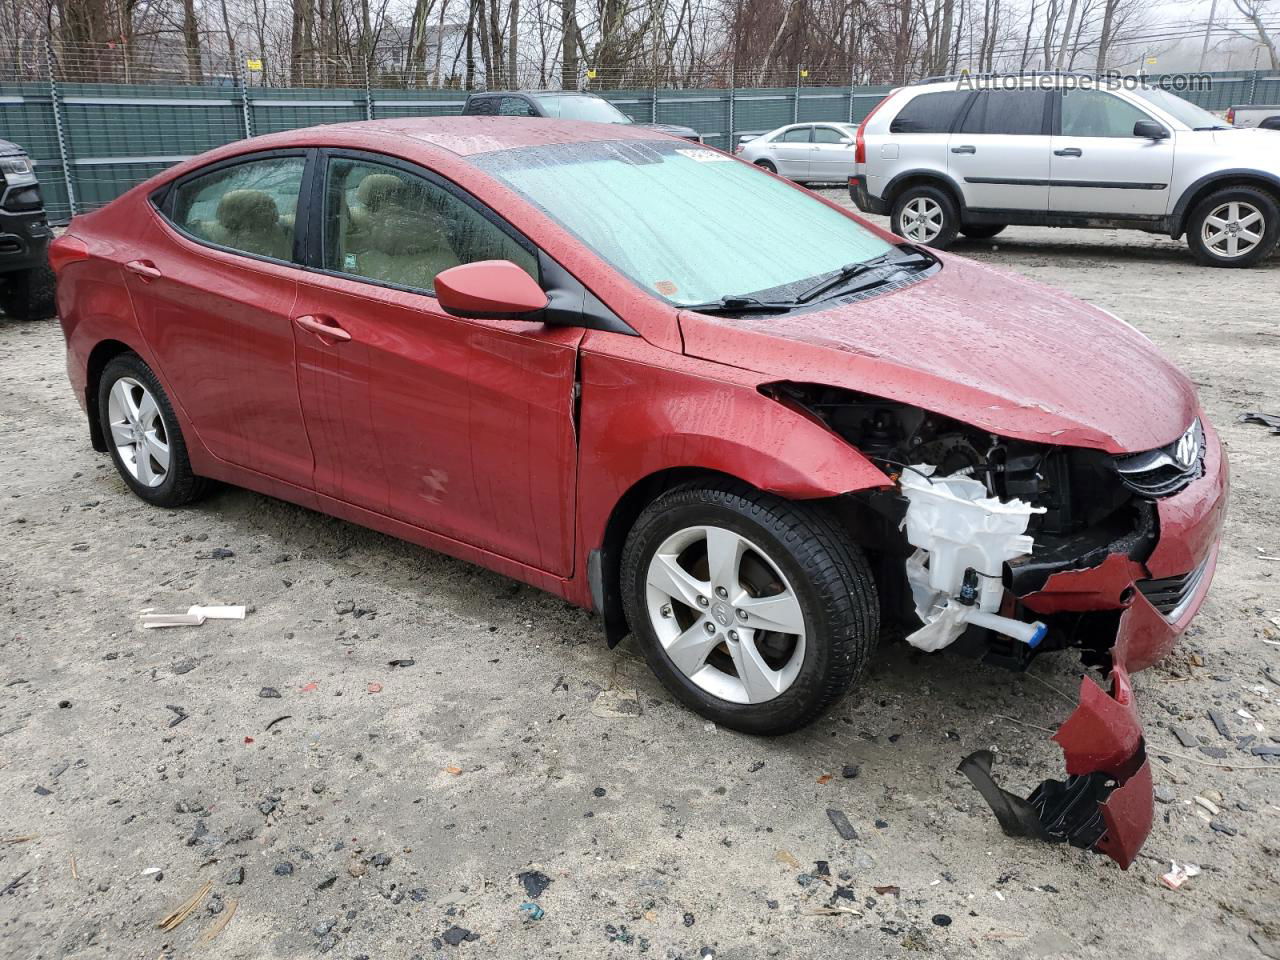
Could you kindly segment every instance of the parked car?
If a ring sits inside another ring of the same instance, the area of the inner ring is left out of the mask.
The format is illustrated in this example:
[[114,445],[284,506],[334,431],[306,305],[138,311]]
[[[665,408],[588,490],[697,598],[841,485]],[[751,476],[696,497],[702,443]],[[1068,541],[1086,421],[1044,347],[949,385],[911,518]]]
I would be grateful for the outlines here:
[[744,160],[798,182],[844,183],[857,172],[854,157],[855,124],[833,123],[789,124],[759,136],[741,135],[734,152]]
[[686,126],[662,123],[638,123],[607,100],[594,94],[574,91],[493,91],[469,94],[462,113],[467,116],[494,116],[537,117],[623,124],[632,124],[692,141],[702,143],[702,137],[695,129]]
[[671,695],[719,724],[756,734],[782,734],[812,722],[860,678],[884,626],[931,650],[954,644],[1019,669],[1044,650],[1074,648],[1108,675],[1110,695],[1086,678],[1081,707],[1059,734],[1073,778],[1039,791],[1045,834],[1100,849],[1127,865],[1151,826],[1151,782],[1128,676],[1167,655],[1202,603],[1214,571],[1227,489],[1226,457],[1190,383],[1144,336],[1103,310],[1027,280],[901,242],[832,202],[723,153],[633,126],[469,117],[393,120],[315,127],[231,143],[169,169],[98,210],[75,218],[52,248],[69,375],[96,450],[108,452],[127,490],[161,508],[191,503],[218,480],[292,501],[479,564],[599,612],[611,646],[630,631]]
[[47,259],[47,248],[52,235],[48,225],[40,188],[31,160],[22,147],[0,139],[0,312],[20,320],[48,319],[54,315],[54,276]]
[[891,92],[863,121],[856,136],[858,170],[848,187],[860,210],[890,215],[893,232],[914,241],[945,249],[961,233],[978,239],[994,236],[1010,224],[1130,228],[1185,239],[1202,264],[1226,267],[1251,267],[1270,255],[1280,239],[1280,132],[1232,129],[1216,116],[1162,89],[1112,87],[1101,81],[1082,86],[1079,76],[1043,76],[985,90],[973,78],[908,86]]
[[1234,127],[1243,128],[1259,127],[1263,129],[1280,130],[1280,105],[1241,105],[1230,107],[1226,115],[1226,121]]

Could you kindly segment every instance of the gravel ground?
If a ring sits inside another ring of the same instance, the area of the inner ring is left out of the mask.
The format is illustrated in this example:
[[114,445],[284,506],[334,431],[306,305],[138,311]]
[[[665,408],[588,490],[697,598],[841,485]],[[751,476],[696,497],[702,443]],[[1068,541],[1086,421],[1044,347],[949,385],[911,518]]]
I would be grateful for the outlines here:
[[[1059,752],[1045,737],[1070,712],[1080,670],[1071,654],[1043,656],[1024,677],[956,658],[914,656],[901,645],[883,649],[865,683],[829,717],[793,737],[762,741],[711,727],[674,703],[651,677],[630,640],[611,653],[593,617],[490,573],[285,503],[227,488],[192,509],[158,511],[127,494],[105,457],[93,453],[66,381],[57,325],[0,322],[0,558],[0,957],[14,957],[595,957],[898,957],[909,951],[948,957],[1280,957],[1280,763],[1250,756],[1233,738],[1280,739],[1278,646],[1280,547],[1279,437],[1235,419],[1246,408],[1278,412],[1280,261],[1249,273],[1198,268],[1182,244],[1132,233],[1013,228],[993,242],[961,242],[957,251],[1070,290],[1134,322],[1191,374],[1230,450],[1235,492],[1217,580],[1199,620],[1172,660],[1136,677],[1161,801],[1145,855],[1127,872],[1086,851],[1006,838],[955,765],[971,749],[994,748],[1005,784],[1020,791],[1059,771]],[[194,602],[248,603],[247,620],[156,632],[137,627],[138,609],[182,610]],[[1159,884],[1170,857],[1204,869],[1177,892]],[[167,933],[157,923],[208,883],[213,886],[187,920]],[[827,810],[843,810],[859,836],[842,841]],[[1210,708],[1225,716],[1229,739],[1206,716]]]

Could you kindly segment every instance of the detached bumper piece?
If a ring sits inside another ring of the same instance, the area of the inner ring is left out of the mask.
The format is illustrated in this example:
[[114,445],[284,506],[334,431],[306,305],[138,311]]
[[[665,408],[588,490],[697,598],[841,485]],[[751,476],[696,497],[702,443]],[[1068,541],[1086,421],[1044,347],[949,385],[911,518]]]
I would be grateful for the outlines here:
[[1079,705],[1053,737],[1063,750],[1068,779],[1044,781],[1024,799],[1001,788],[991,775],[992,753],[980,750],[964,758],[958,767],[988,802],[1005,835],[1068,843],[1107,855],[1125,869],[1134,861],[1151,829],[1153,818],[1152,777],[1128,675],[1119,665],[1112,670],[1110,695],[1089,677],[1082,679]]

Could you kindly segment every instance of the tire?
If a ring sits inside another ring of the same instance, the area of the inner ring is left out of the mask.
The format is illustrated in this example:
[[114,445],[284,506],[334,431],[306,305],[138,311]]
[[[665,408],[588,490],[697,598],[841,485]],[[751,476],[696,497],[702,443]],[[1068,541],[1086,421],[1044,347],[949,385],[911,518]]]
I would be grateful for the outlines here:
[[947,191],[938,187],[926,185],[907,187],[895,200],[891,209],[891,228],[894,233],[913,243],[920,243],[938,249],[947,249],[955,240],[959,227],[959,217],[955,202]]
[[771,161],[764,159],[755,161],[755,165],[765,170],[770,173],[775,174],[777,173],[777,168]]
[[38,265],[22,272],[0,276],[0,310],[17,320],[30,321],[51,319],[56,316],[55,297],[55,276],[47,261],[43,261]]
[[[1197,204],[1188,219],[1186,227],[1187,244],[1200,264],[1219,267],[1242,268],[1254,266],[1271,255],[1280,240],[1280,205],[1272,194],[1253,187],[1240,186],[1223,188],[1212,193]],[[1256,234],[1257,240],[1249,239]]]
[[[833,516],[819,506],[790,502],[732,480],[694,482],[668,491],[643,510],[629,534],[623,552],[620,583],[626,616],[652,670],[671,693],[692,710],[720,725],[754,735],[782,735],[806,726],[837,702],[859,678],[872,653],[879,634],[879,599],[866,558]],[[715,557],[735,556],[733,575],[712,578],[709,563]],[[767,621],[767,614],[778,618],[776,625],[796,624],[798,634],[750,626]],[[740,550],[710,549],[709,529],[718,545],[735,543]],[[739,594],[721,593],[715,582],[731,585]]]
[[[112,459],[122,479],[137,496],[151,504],[167,508],[185,505],[201,497],[207,490],[208,482],[193,473],[179,425],[170,402],[154,373],[136,354],[126,353],[112,358],[104,368],[98,386],[98,418]],[[161,453],[167,446],[167,463]]]
[[971,239],[988,239],[997,235],[1006,229],[1006,224],[975,224],[971,225],[962,225],[959,232]]

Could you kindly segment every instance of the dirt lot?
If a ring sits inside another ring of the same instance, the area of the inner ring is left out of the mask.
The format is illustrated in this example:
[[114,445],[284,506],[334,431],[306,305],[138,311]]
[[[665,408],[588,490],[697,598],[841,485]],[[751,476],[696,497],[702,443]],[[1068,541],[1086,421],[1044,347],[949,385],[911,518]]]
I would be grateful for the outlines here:
[[[883,648],[871,677],[829,717],[801,734],[768,742],[709,727],[664,694],[629,642],[610,653],[592,616],[481,570],[277,501],[226,488],[195,508],[164,513],[128,496],[105,456],[94,454],[65,378],[58,326],[0,322],[0,589],[0,957],[480,957],[897,957],[909,952],[950,957],[1280,957],[1280,763],[1255,757],[1216,731],[1205,711],[1223,713],[1234,737],[1280,740],[1280,665],[1280,629],[1280,516],[1279,437],[1235,419],[1246,408],[1280,412],[1280,261],[1251,273],[1199,269],[1181,244],[1132,233],[1012,229],[995,241],[961,243],[958,251],[1067,289],[1120,314],[1148,334],[1193,377],[1230,450],[1235,494],[1218,576],[1204,611],[1174,660],[1137,677],[1161,801],[1145,855],[1126,873],[1099,855],[1002,837],[986,806],[954,767],[973,748],[997,749],[1001,777],[1019,791],[1058,771],[1059,752],[1045,737],[1069,712],[1080,672],[1072,655],[1043,656],[1026,677],[952,658]],[[140,607],[180,610],[195,602],[249,603],[247,620],[160,632],[138,628]],[[156,923],[209,881],[213,888],[188,920],[166,933]],[[1159,884],[1170,858],[1198,863],[1204,871],[1176,892]],[[532,920],[521,872],[549,877]],[[859,838],[842,842],[827,817],[829,807],[846,813]],[[234,907],[234,918],[210,942],[201,942]],[[1199,741],[1178,743],[1172,725]]]

